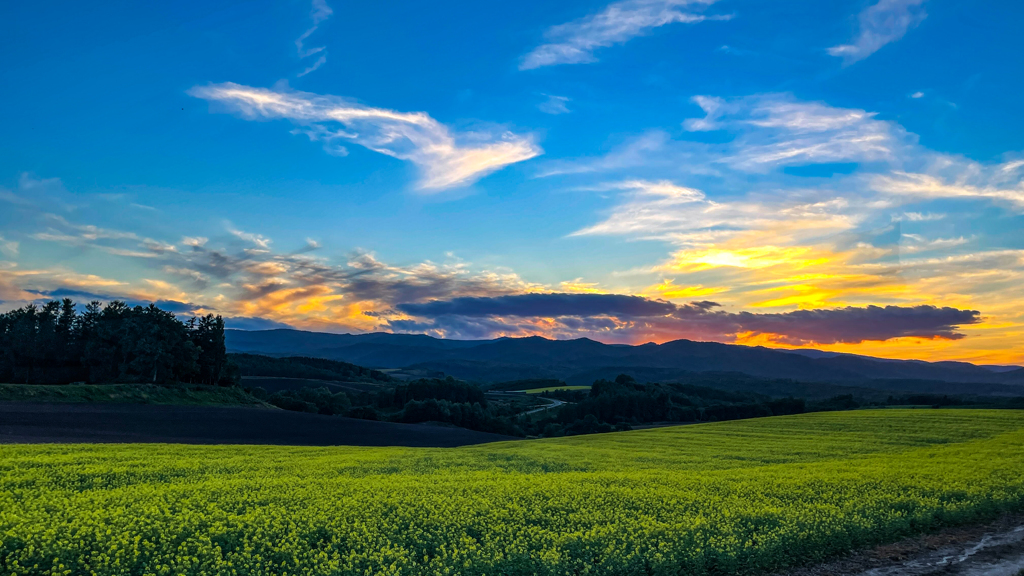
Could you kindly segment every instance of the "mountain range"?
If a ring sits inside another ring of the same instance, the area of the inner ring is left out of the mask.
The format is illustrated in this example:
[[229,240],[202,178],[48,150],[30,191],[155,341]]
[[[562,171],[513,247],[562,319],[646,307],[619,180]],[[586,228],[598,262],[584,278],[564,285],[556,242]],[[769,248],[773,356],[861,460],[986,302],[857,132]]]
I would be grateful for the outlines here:
[[333,334],[284,329],[256,331],[227,330],[226,341],[229,351],[279,356],[306,356],[339,360],[367,367],[383,369],[396,368],[438,371],[463,379],[486,383],[535,378],[556,378],[571,384],[589,384],[598,378],[611,378],[624,372],[640,380],[669,382],[691,380],[698,375],[733,373],[761,379],[780,379],[868,389],[956,394],[1024,395],[1024,367],[986,367],[963,362],[936,362],[885,359],[804,349],[788,350],[685,340],[677,340],[660,344],[624,345],[604,344],[590,339],[556,340],[534,337],[481,340],[451,340],[422,335],[381,333],[357,334]]

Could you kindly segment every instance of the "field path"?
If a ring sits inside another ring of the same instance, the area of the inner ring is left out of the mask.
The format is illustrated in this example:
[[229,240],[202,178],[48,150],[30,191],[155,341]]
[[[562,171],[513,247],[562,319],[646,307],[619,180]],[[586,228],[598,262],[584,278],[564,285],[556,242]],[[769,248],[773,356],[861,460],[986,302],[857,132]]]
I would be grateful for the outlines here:
[[525,415],[533,414],[551,409],[565,404],[565,402],[560,400],[549,398],[544,398],[550,402],[548,405],[533,409],[530,410],[523,413]]
[[[549,402],[546,405],[524,411],[519,414],[523,415],[528,415],[544,411],[566,404],[567,402],[551,398],[538,396],[536,398]],[[490,391],[486,393],[492,396],[503,397],[517,397],[521,398],[527,396],[526,392],[516,391]]]

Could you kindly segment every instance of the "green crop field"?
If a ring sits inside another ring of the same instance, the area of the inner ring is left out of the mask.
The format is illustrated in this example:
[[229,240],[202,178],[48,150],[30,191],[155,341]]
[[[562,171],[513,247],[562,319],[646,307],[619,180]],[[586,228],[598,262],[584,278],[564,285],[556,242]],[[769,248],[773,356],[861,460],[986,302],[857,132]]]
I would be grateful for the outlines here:
[[527,394],[536,394],[558,390],[589,390],[592,386],[555,386],[551,387],[537,388],[525,390],[523,392]]
[[747,574],[818,560],[852,549],[951,524],[972,522],[1024,507],[1024,412],[973,410],[882,410],[813,414],[448,449],[134,445],[30,445],[0,446],[0,570],[12,574],[335,574],[538,575]]

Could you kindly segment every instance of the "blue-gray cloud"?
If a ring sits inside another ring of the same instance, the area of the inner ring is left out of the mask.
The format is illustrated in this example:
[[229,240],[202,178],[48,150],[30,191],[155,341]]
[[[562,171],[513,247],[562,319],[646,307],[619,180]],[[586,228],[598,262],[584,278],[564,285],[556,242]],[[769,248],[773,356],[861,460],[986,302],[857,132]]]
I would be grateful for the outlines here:
[[278,329],[289,329],[294,327],[284,323],[258,317],[226,317],[224,319],[226,328],[231,329],[247,331],[267,330]]
[[538,316],[543,317],[617,315],[641,317],[667,315],[673,313],[679,306],[668,302],[627,295],[605,294],[538,293],[492,297],[467,297],[418,303],[400,304],[395,308],[410,315],[433,317],[447,315],[476,317],[485,316],[518,316],[523,317]]

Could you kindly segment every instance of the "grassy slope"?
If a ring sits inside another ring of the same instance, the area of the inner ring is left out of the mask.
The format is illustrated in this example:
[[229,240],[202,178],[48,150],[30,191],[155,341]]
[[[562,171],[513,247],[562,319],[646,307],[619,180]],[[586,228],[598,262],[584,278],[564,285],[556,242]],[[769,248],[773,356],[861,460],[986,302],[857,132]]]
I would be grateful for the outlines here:
[[46,385],[0,384],[0,401],[90,403],[169,404],[176,405],[225,405],[266,406],[266,404],[237,388],[229,388],[205,386],[188,386],[184,385],[160,386],[146,384]]
[[167,573],[418,574],[711,574],[754,573],[819,559],[948,524],[970,522],[1024,507],[1024,412],[972,410],[886,410],[812,414],[536,441],[512,442],[454,449],[50,445],[0,446],[0,566],[20,574],[41,573],[56,561],[75,573],[144,573],[162,565]]

